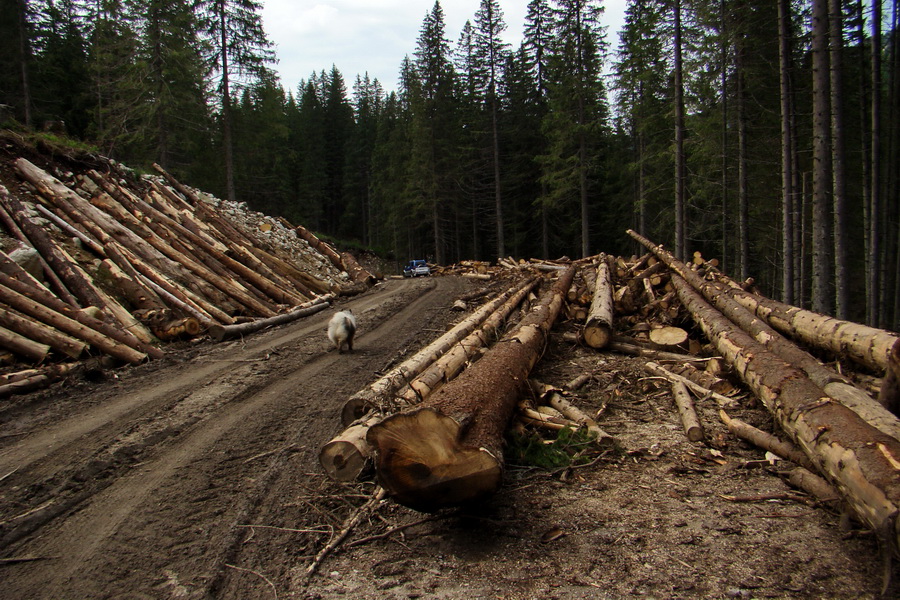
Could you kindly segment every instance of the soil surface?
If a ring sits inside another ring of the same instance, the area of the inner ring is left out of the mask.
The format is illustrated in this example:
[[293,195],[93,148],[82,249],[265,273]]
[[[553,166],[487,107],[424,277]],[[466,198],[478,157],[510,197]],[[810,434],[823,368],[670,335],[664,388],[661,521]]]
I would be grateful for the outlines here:
[[[340,355],[329,344],[324,331],[332,310],[240,340],[215,345],[207,341],[170,348],[166,359],[97,375],[97,381],[72,381],[0,403],[0,598],[131,598],[383,598],[387,599],[674,598],[875,598],[880,593],[882,568],[876,537],[841,515],[839,506],[819,503],[788,486],[779,475],[789,464],[765,461],[763,453],[727,433],[712,402],[698,404],[708,442],[687,442],[667,386],[645,375],[642,359],[588,350],[554,338],[533,376],[559,386],[587,371],[595,378],[570,398],[619,441],[620,449],[583,448],[580,466],[553,470],[529,465],[510,451],[503,489],[480,507],[425,515],[387,501],[370,501],[376,488],[372,479],[348,485],[332,482],[318,465],[318,449],[340,430],[339,410],[347,398],[461,318],[450,306],[475,284],[460,278],[389,280],[337,306],[352,308],[361,325],[353,353]],[[731,414],[771,432],[771,419],[748,395]],[[316,556],[358,514],[360,521],[311,576],[306,573]]]

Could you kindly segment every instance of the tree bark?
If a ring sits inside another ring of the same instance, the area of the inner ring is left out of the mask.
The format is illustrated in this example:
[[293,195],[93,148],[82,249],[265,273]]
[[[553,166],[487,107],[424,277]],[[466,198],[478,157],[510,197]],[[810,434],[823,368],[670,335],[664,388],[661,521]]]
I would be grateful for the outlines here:
[[813,310],[825,314],[833,313],[833,295],[831,288],[833,278],[832,231],[831,209],[832,205],[832,172],[830,142],[830,78],[828,48],[828,0],[812,0],[812,53],[813,75],[813,302]]
[[596,281],[591,305],[583,332],[585,343],[592,348],[599,349],[606,347],[611,339],[613,323],[613,306],[612,287],[609,270],[609,266],[604,255],[598,265]]
[[832,169],[834,249],[835,303],[835,317],[845,320],[849,318],[850,286],[850,273],[848,243],[849,225],[846,191],[844,126],[843,119],[843,72],[842,59],[843,37],[843,5],[841,0],[828,0],[829,26],[830,88],[831,120],[831,161]]
[[444,506],[468,503],[495,492],[500,484],[503,468],[503,435],[527,380],[528,374],[540,356],[549,332],[559,313],[576,270],[572,267],[563,273],[532,312],[479,361],[428,399],[421,407],[389,417],[369,430],[367,439],[377,450],[376,471],[380,482],[397,501],[418,510],[434,510]]
[[[7,286],[11,285],[10,281],[4,280],[5,276],[0,276],[0,301],[4,302],[24,313],[72,336],[87,342],[105,353],[130,363],[138,363],[143,361],[147,358],[147,354],[137,350],[125,343],[112,339],[103,332],[76,321],[42,304],[30,299]],[[110,326],[78,312],[74,312],[71,316],[101,324],[106,328]],[[122,336],[123,332],[116,330],[118,338]]]
[[391,396],[421,373],[438,358],[447,352],[478,327],[514,295],[521,290],[531,290],[537,283],[539,278],[531,278],[525,282],[512,287],[493,300],[486,303],[453,328],[366,388],[357,392],[347,401],[342,412],[343,425],[347,426],[383,401]]
[[12,310],[7,305],[0,305],[0,325],[37,343],[46,345],[53,349],[74,359],[80,358],[88,345],[82,341],[62,333],[58,330],[28,318]]
[[791,77],[791,19],[790,0],[778,0],[780,78],[781,134],[782,214],[782,300],[788,304],[794,304],[794,230],[793,147],[794,142],[791,125],[791,96],[792,92]]
[[895,415],[900,416],[900,340],[893,347],[889,359],[889,364],[882,382],[879,394],[879,403]]
[[877,531],[890,532],[890,542],[894,552],[898,547],[896,520],[900,510],[900,481],[896,476],[900,455],[900,441],[874,428],[848,408],[832,400],[801,371],[777,357],[732,324],[689,287],[685,286],[678,292],[682,301],[707,336],[731,363],[739,375],[769,410],[784,431],[788,433],[812,461],[839,489],[861,520]]
[[[0,326],[0,346],[17,354],[38,363],[42,362],[50,352],[50,346],[46,344],[35,341],[16,332]],[[0,308],[0,313],[5,312]]]

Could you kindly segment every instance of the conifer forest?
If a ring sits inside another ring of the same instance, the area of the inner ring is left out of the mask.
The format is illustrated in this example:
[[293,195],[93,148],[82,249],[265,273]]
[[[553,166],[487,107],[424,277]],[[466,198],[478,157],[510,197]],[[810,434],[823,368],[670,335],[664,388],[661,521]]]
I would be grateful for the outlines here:
[[531,0],[518,48],[502,41],[507,26],[498,0],[484,0],[459,33],[448,31],[440,0],[427,10],[392,83],[325,65],[302,81],[281,81],[273,69],[278,57],[261,21],[262,0],[0,0],[0,127],[65,136],[129,167],[150,170],[155,162],[186,183],[303,226],[342,245],[368,249],[399,261],[420,257],[440,265],[470,259],[583,257],[602,252],[627,256],[643,252],[624,232],[631,228],[686,258],[699,251],[738,281],[752,277],[766,295],[842,318],[896,330],[900,328],[900,76],[897,2],[850,0],[629,0],[623,31],[608,30],[602,0]]

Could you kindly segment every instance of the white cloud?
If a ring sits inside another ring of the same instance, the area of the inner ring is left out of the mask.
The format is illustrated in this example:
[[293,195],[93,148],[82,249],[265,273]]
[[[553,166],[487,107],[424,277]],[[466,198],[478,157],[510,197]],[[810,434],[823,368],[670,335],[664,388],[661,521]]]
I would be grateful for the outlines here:
[[[296,90],[300,80],[307,80],[312,72],[329,71],[334,64],[342,74],[349,89],[357,75],[368,73],[371,78],[377,78],[387,90],[395,89],[403,57],[414,53],[423,20],[435,4],[433,0],[323,0],[318,2],[301,0],[264,0],[263,19],[265,30],[275,44],[279,63],[275,66],[283,85],[289,89]],[[446,26],[445,34],[452,44],[456,42],[466,21],[473,20],[481,0],[441,0]],[[505,39],[516,47],[521,40],[527,4],[527,0],[499,0],[507,27]],[[606,3],[611,47],[616,48],[615,36],[621,25],[621,15],[626,0],[612,0]]]

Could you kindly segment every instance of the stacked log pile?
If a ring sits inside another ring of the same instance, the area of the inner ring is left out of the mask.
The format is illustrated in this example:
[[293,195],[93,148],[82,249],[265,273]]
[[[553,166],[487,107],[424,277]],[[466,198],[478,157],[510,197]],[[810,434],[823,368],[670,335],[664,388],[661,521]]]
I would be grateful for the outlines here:
[[115,163],[98,158],[81,172],[61,171],[50,164],[47,171],[22,156],[10,162],[15,179],[8,174],[0,188],[0,224],[2,228],[0,255],[0,344],[6,350],[4,375],[0,376],[0,396],[32,389],[79,370],[125,363],[133,364],[164,356],[164,341],[207,335],[218,341],[298,318],[326,308],[336,295],[358,293],[375,281],[349,254],[340,254],[306,230],[250,210],[245,204],[226,202],[185,186],[157,165],[157,175],[139,177]]
[[[482,270],[493,282],[527,272],[548,284],[537,306],[554,307],[539,327],[544,332],[556,322],[563,339],[597,350],[640,357],[649,376],[668,381],[687,439],[704,444],[707,429],[697,415],[694,402],[712,402],[720,408],[720,418],[730,432],[798,465],[788,474],[791,482],[823,500],[841,499],[894,550],[898,546],[900,503],[900,420],[890,411],[897,399],[900,347],[897,334],[822,316],[764,298],[753,290],[752,282],[734,283],[698,254],[687,264],[630,231],[650,252],[631,259],[601,255],[574,262],[540,263],[502,260],[496,268],[475,263],[456,265],[447,272]],[[565,391],[532,381],[530,387],[522,387],[536,359],[520,356],[505,364],[500,357],[524,346],[517,338],[524,319],[490,349],[471,354],[469,370],[445,374],[443,392],[432,396],[427,385],[419,395],[415,375],[410,375],[402,389],[386,392],[360,420],[349,424],[365,450],[354,449],[352,479],[360,475],[368,459],[374,458],[374,475],[391,496],[406,505],[425,511],[476,499],[496,489],[504,464],[495,432],[523,423],[544,429],[580,428],[593,431],[596,443],[615,443],[598,422],[567,400]],[[752,401],[754,395],[772,414],[786,440],[761,431],[728,414],[729,410]],[[493,283],[482,289],[497,291]]]

